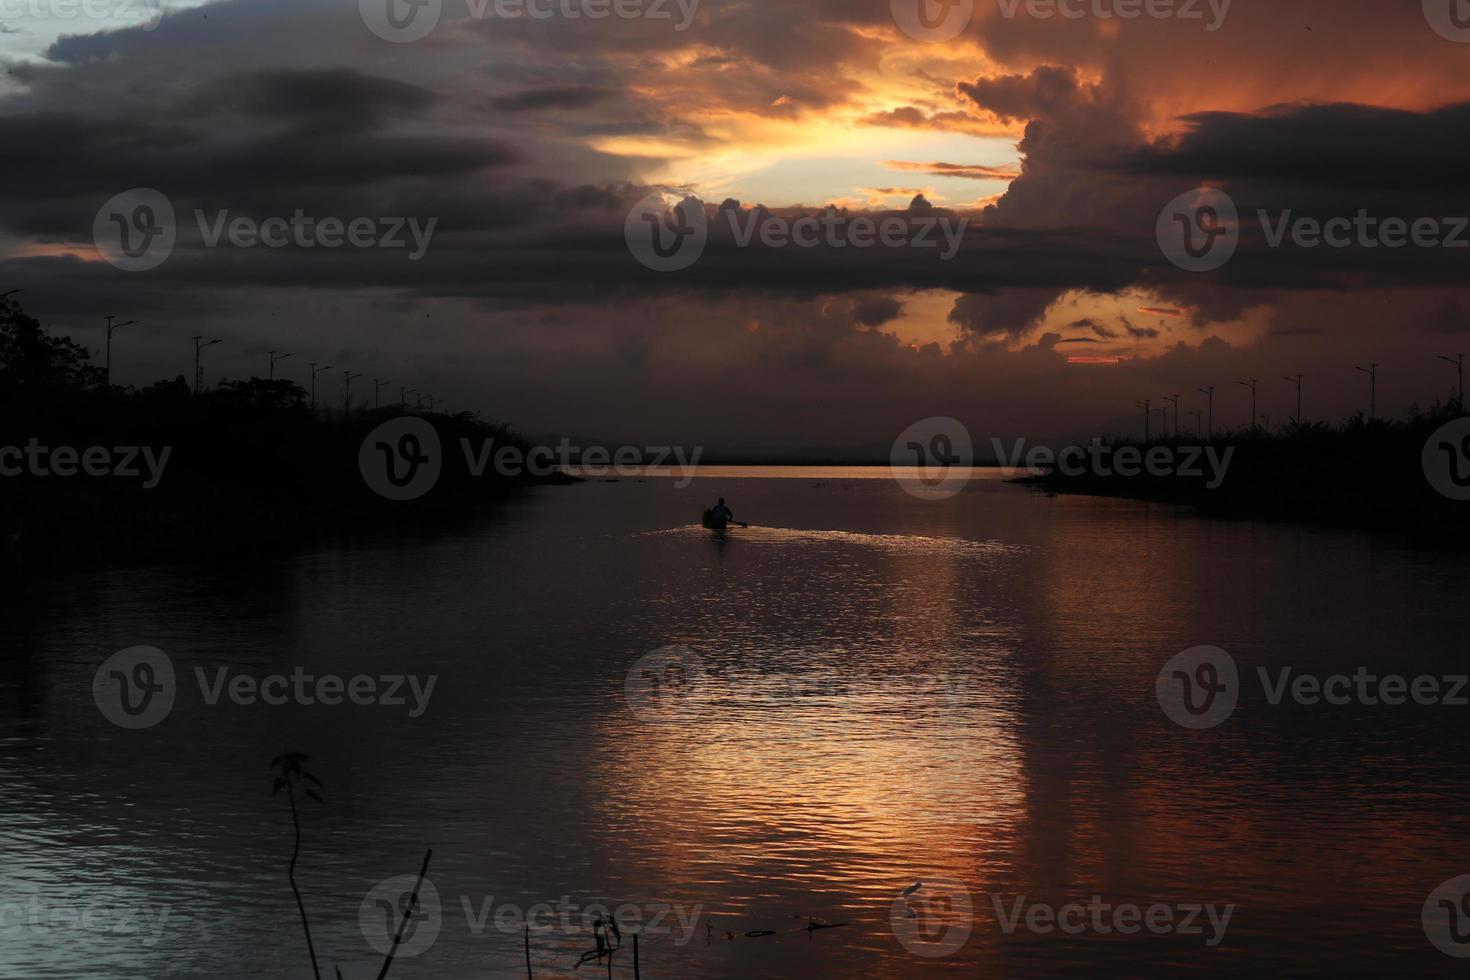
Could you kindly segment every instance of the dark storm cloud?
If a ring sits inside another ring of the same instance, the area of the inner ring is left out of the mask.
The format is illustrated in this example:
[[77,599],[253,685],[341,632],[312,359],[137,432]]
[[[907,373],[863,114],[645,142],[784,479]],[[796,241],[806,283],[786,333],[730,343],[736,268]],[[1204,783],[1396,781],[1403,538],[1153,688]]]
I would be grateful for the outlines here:
[[1118,332],[1091,318],[1084,318],[1071,324],[1072,329],[1089,329],[1099,338],[1106,340],[1119,338]]
[[[1254,311],[1260,324],[1279,318],[1273,345],[1326,343],[1302,327],[1340,336],[1403,315],[1432,342],[1468,322],[1438,294],[1405,295],[1418,283],[1460,289],[1465,260],[1445,253],[1267,250],[1254,234],[1223,270],[1194,276],[1167,263],[1153,235],[1162,204],[1204,182],[1226,188],[1241,205],[1331,214],[1368,206],[1407,214],[1466,212],[1457,166],[1465,157],[1465,108],[1413,108],[1425,98],[1464,98],[1463,49],[1433,45],[1417,15],[1380,17],[1308,0],[1313,14],[1358,22],[1341,58],[1314,48],[1306,71],[1269,5],[1235,11],[1227,33],[1211,38],[1138,21],[1106,45],[1092,32],[981,17],[968,37],[994,49],[904,47],[883,1],[704,2],[687,35],[653,23],[448,22],[421,45],[389,46],[365,31],[352,2],[237,0],[169,14],[154,32],[122,31],[63,39],[47,64],[12,66],[21,89],[0,102],[0,246],[66,243],[85,255],[97,206],[114,193],[137,185],[165,190],[186,222],[192,208],[438,217],[440,230],[420,263],[382,252],[202,249],[187,235],[166,265],[142,275],[39,250],[2,260],[0,289],[14,282],[43,315],[86,317],[125,308],[186,340],[203,312],[240,316],[233,337],[308,336],[321,322],[362,341],[312,340],[328,350],[414,346],[413,357],[461,369],[468,350],[493,353],[494,383],[527,414],[549,412],[543,378],[562,378],[566,405],[597,419],[630,388],[654,403],[757,403],[740,424],[775,432],[812,396],[838,407],[830,438],[899,420],[939,392],[969,405],[977,374],[998,379],[986,411],[1003,413],[1022,384],[1046,391],[1067,382],[1057,347],[1090,339],[1053,333],[1056,301],[1076,291],[1103,301],[1136,286],[1188,318],[1198,349],[1135,359],[1119,386],[1166,371],[1214,382],[1218,371],[1248,372],[1249,351],[1209,336],[1211,327]],[[913,167],[939,176],[991,176],[944,149],[904,147],[927,133],[1023,133],[1023,173],[950,262],[922,250],[742,247],[717,226],[702,259],[681,273],[652,273],[629,255],[622,228],[655,158],[747,150],[724,122],[743,113],[781,127],[835,108],[893,127],[884,159],[912,153]],[[923,288],[961,293],[948,316],[969,348],[897,340]],[[885,58],[918,50],[951,60],[932,74],[898,67],[933,90],[896,99],[875,88]],[[1400,99],[1392,110],[1343,103],[1256,107],[1353,83],[1358,100]],[[1082,308],[1072,331],[1120,340],[1112,315]],[[1147,98],[1186,114],[1175,138],[1153,139],[1168,126]],[[648,137],[632,149],[605,150],[605,136]],[[453,334],[436,349],[430,327]],[[893,404],[869,404],[880,386]]]
[[1057,115],[1091,98],[1096,90],[1080,83],[1075,72],[1067,68],[1055,66],[1043,66],[1026,75],[1017,74],[994,77],[982,77],[973,82],[959,84],[958,92],[1005,122],[1023,122]]
[[1344,104],[1271,107],[1257,114],[1209,112],[1183,116],[1187,128],[1181,136],[1144,148],[1120,162],[1130,172],[1182,176],[1215,175],[1233,180],[1275,186],[1286,184],[1315,194],[1319,189],[1347,189],[1375,193],[1382,190],[1447,193],[1462,201],[1467,191],[1463,161],[1470,155],[1470,102],[1422,112]]
[[[10,112],[0,116],[0,164],[9,179],[0,187],[0,229],[52,239],[85,239],[93,211],[112,195],[132,187],[158,187],[182,210],[194,205],[291,213],[296,207],[351,215],[405,210],[409,185],[429,179],[464,177],[516,162],[520,154],[507,143],[446,133],[408,133],[401,124],[421,116],[441,99],[426,88],[347,69],[269,70],[221,75],[186,93],[163,92],[155,105],[88,113],[84,105],[65,111]],[[51,75],[38,83],[44,96]]]
[[427,110],[439,97],[422,87],[345,68],[297,70],[268,70],[222,78],[206,85],[196,98],[188,100],[180,107],[196,118],[234,109],[260,118],[264,122],[356,131],[377,128],[392,118],[404,118]]
[[1019,176],[1019,172],[1013,167],[966,164],[957,164],[945,162],[924,162],[889,160],[884,162],[885,166],[892,169],[914,172],[920,172],[933,176],[956,177],[977,180],[1012,180]]
[[1129,336],[1135,339],[1157,339],[1161,334],[1160,329],[1145,327],[1139,327],[1135,325],[1126,317],[1122,317],[1121,319],[1125,329]]
[[[501,137],[492,118],[471,129],[456,122],[481,99],[505,116],[544,120],[548,112],[607,106],[625,132],[671,133],[670,122],[618,117],[643,69],[619,76],[611,64],[568,85],[542,84],[486,95],[434,62],[402,60],[396,78],[359,68],[199,65],[211,42],[238,30],[245,47],[290,23],[318,33],[339,11],[307,3],[299,13],[269,1],[253,7],[237,2],[210,6],[210,20],[170,16],[154,35],[132,31],[59,41],[52,54],[61,65],[33,73],[30,93],[8,100],[0,125],[0,162],[16,180],[0,193],[0,225],[14,233],[85,241],[96,204],[128,186],[159,186],[183,209],[204,204],[265,210],[312,206],[338,214],[395,212],[438,217],[442,234],[425,262],[398,271],[346,254],[294,259],[299,276],[278,253],[236,254],[228,266],[235,280],[348,282],[358,266],[363,285],[392,285],[437,295],[544,297],[553,303],[575,288],[790,291],[802,294],[872,288],[948,288],[982,297],[957,305],[953,321],[983,338],[1019,338],[1033,320],[976,315],[998,292],[1040,290],[1026,307],[1036,315],[1067,289],[1109,293],[1137,283],[1163,289],[1190,278],[1164,262],[1152,233],[1159,207],[1181,190],[1207,180],[1222,182],[1247,205],[1268,199],[1275,184],[1325,169],[1345,170],[1342,187],[1395,169],[1393,153],[1406,145],[1412,169],[1438,161],[1428,181],[1401,178],[1419,196],[1443,184],[1466,147],[1465,108],[1423,113],[1339,105],[1276,108],[1259,114],[1194,113],[1180,138],[1150,144],[1141,134],[1134,103],[1107,82],[1084,82],[1070,66],[1054,65],[962,82],[956,93],[979,111],[1027,123],[1024,172],[950,263],[910,250],[737,247],[718,227],[700,264],[676,276],[650,275],[633,263],[621,238],[626,209],[648,189],[625,182],[577,181],[538,163],[546,141]],[[852,88],[812,70],[818,64],[869,58],[869,42],[841,25],[882,23],[881,11],[793,4],[777,33],[765,7],[719,3],[703,10],[690,39],[717,40],[726,57],[759,69],[730,77],[725,64],[708,64],[730,106],[828,105],[850,96]],[[1452,274],[1441,258],[1264,253],[1250,240],[1237,259],[1212,279],[1221,289],[1318,287],[1353,276],[1440,282]],[[205,70],[198,85],[116,88],[152,55]],[[597,36],[616,51],[652,52],[671,40],[640,25],[608,24]],[[576,51],[590,35],[580,26],[556,34],[543,24],[493,24],[516,45],[568,41]],[[948,175],[1011,176],[1004,168],[921,162],[895,165]],[[363,61],[364,34],[347,43],[337,18],[326,50]],[[71,95],[93,78],[99,112],[84,115]],[[468,39],[441,57],[475,61],[476,44]],[[1324,181],[1309,205],[1323,210],[1353,202],[1319,197]],[[103,72],[97,59],[121,56],[120,67]],[[705,95],[705,81],[693,76],[690,96]],[[208,262],[178,262],[205,277]],[[513,81],[516,71],[500,65],[493,77]],[[1394,138],[1375,144],[1380,129]]]
[[496,98],[491,103],[497,110],[510,113],[587,108],[614,97],[615,93],[609,90],[590,86],[567,86],[527,90]]
[[982,342],[1012,342],[1020,338],[1025,332],[1058,297],[1059,292],[1055,290],[1031,290],[1009,289],[989,294],[971,293],[959,298],[951,311],[949,318]]
[[903,304],[898,300],[889,296],[884,296],[860,300],[854,305],[853,316],[854,322],[870,327],[879,327],[899,317],[903,310]]

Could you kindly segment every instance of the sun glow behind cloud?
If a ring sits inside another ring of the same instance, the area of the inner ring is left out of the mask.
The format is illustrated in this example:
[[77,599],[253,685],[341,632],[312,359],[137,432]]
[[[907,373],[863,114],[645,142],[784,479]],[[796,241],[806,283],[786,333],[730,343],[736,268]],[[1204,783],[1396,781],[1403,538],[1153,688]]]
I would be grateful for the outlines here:
[[[1009,181],[1003,175],[984,181],[955,176],[899,172],[885,162],[894,157],[895,131],[890,128],[861,124],[844,117],[777,119],[734,116],[703,127],[709,141],[672,143],[662,139],[619,137],[594,142],[594,149],[614,155],[663,160],[640,175],[649,182],[687,186],[706,199],[736,198],[773,207],[800,205],[820,206],[838,198],[849,198],[871,188],[922,183],[936,205],[970,208],[980,199],[1002,192]],[[1019,158],[1009,139],[922,131],[905,131],[904,158],[921,162],[944,160],[979,167],[1014,169]]]
[[[700,68],[702,62],[721,58],[724,52],[695,45],[664,57],[662,68],[690,80],[676,92],[663,85],[635,85],[633,89],[664,125],[656,135],[610,135],[588,141],[593,150],[646,163],[639,176],[648,182],[688,186],[705,198],[732,197],[773,207],[821,204],[862,194],[864,189],[916,182],[916,173],[901,181],[886,161],[934,161],[1011,172],[1018,170],[1020,125],[1005,125],[983,114],[967,115],[955,98],[955,82],[971,76],[989,61],[977,46],[963,42],[941,46],[894,44],[887,30],[877,63],[847,64],[840,87],[827,78],[780,85],[756,108],[736,100],[767,79],[760,68],[745,64],[737,77]],[[924,178],[934,204],[967,208],[1006,189],[1006,176],[977,181],[958,174]],[[945,124],[919,127],[902,124],[914,112],[927,118],[945,114]]]

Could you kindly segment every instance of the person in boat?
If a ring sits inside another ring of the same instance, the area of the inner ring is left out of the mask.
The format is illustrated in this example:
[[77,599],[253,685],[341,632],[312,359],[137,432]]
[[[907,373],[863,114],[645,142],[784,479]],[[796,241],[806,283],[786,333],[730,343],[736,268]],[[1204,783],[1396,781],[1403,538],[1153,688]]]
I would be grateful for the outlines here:
[[721,497],[715,507],[711,508],[708,512],[709,521],[715,526],[722,527],[734,522],[733,512],[726,504],[725,498]]

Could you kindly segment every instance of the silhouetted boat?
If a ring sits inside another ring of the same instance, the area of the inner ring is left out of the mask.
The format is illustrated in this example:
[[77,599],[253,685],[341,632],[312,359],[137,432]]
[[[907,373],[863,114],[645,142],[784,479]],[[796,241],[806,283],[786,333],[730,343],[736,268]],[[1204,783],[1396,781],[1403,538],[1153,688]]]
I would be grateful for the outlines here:
[[746,528],[750,526],[747,522],[731,521],[715,517],[712,508],[703,512],[702,519],[702,526],[707,529],[715,531],[727,531],[735,527]]

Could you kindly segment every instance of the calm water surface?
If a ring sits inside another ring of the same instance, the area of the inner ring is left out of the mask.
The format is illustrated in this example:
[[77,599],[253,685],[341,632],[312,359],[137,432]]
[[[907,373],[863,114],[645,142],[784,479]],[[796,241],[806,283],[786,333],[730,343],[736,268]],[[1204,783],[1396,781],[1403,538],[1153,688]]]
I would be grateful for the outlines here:
[[[415,873],[429,845],[440,933],[427,952],[394,963],[392,977],[525,977],[521,927],[496,928],[495,911],[565,900],[579,910],[531,934],[535,977],[601,976],[605,967],[572,965],[593,940],[576,926],[591,904],[675,909],[640,944],[642,976],[667,978],[1345,974],[1459,972],[1425,940],[1420,908],[1436,884],[1470,870],[1465,707],[1269,705],[1254,668],[1445,675],[1467,671],[1467,562],[1352,533],[1202,520],[1171,507],[1089,498],[1051,498],[986,478],[945,502],[915,500],[880,470],[717,471],[681,488],[666,478],[542,488],[453,533],[328,547],[243,567],[167,567],[85,574],[12,588],[0,629],[7,669],[0,676],[0,977],[310,977],[310,966],[285,871],[293,839],[286,801],[271,796],[270,757],[300,748],[326,786],[326,806],[305,803],[299,877],[324,975],[375,977],[379,963],[358,918],[365,895],[384,877]],[[1235,905],[1223,942],[1209,948],[1204,936],[1005,933],[995,904],[1088,902],[1095,895],[1110,903]],[[292,673],[437,676],[428,708],[207,703],[194,675]],[[1225,647],[1249,676],[1236,714],[1217,730],[1190,733],[1166,720],[1154,696],[1155,675],[1174,653],[1203,643]],[[142,643],[167,651],[181,680],[173,712],[154,728],[126,732],[103,719],[92,699],[92,677],[108,654]],[[692,683],[631,705],[624,682],[642,656],[677,644],[694,652]],[[946,957],[921,956],[900,942],[890,921],[900,891],[922,880],[934,902],[911,946],[930,954],[958,935],[964,946]],[[757,527],[720,538],[690,524],[720,494]],[[631,958],[619,953],[613,975],[632,977]],[[847,926],[807,933],[811,918]]]

